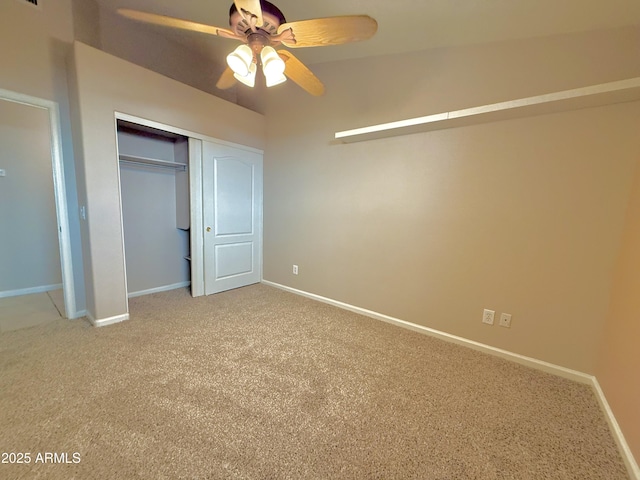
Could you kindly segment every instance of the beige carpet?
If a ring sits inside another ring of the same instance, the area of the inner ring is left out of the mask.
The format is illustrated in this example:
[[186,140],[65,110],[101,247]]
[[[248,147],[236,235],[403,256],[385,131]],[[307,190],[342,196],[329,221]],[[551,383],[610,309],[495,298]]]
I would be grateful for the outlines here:
[[[265,286],[257,285],[193,300],[185,289],[130,299],[131,321],[96,330],[82,320],[63,320],[0,335],[0,452],[31,452],[31,464],[0,466],[0,479],[202,479],[235,478],[249,479],[402,478],[431,479],[627,479],[624,466],[595,398],[589,387]],[[46,451],[69,463],[44,462]]]

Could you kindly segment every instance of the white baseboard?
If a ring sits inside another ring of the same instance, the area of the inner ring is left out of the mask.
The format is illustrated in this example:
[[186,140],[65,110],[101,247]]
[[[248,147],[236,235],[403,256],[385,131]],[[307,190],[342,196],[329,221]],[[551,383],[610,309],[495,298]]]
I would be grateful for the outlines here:
[[157,287],[150,289],[134,292],[128,293],[128,298],[132,298],[140,296],[172,290],[189,286],[191,284],[190,280],[185,282],[182,282],[174,284]]
[[596,378],[597,377],[593,377],[592,386],[597,398],[604,413],[615,441],[618,446],[619,450],[624,461],[631,480],[640,480],[640,469],[633,455],[613,412],[606,399],[605,395]]
[[4,298],[9,297],[25,295],[37,293],[41,293],[56,290],[63,288],[63,284],[54,284],[52,285],[46,285],[35,287],[14,290],[4,291],[0,292],[0,298]]
[[628,472],[632,480],[640,480],[640,470],[616,420],[614,415],[595,376],[570,369],[540,360],[511,352],[423,326],[331,299],[262,279],[262,283],[283,290],[373,318],[453,343],[468,347],[472,349],[493,355],[552,374],[588,385],[592,387],[604,413],[620,452]]
[[[90,312],[86,312],[86,315],[92,325],[96,327],[101,327],[124,321],[129,320],[129,313],[124,314],[97,320],[92,316]],[[188,282],[183,282],[154,288],[142,291],[134,292],[128,294],[128,298],[130,298],[155,293],[167,291],[179,288],[183,288],[189,286],[191,282],[187,281]]]
[[129,320],[129,313],[124,314],[110,317],[102,319],[95,319],[91,313],[87,311],[87,317],[92,325],[96,327],[101,327],[117,323],[124,321]]
[[347,310],[379,320],[396,325],[453,343],[461,345],[486,353],[503,358],[534,368],[585,384],[592,384],[593,376],[547,362],[494,347],[434,329],[413,323],[355,306],[272,282],[263,279],[262,283]]

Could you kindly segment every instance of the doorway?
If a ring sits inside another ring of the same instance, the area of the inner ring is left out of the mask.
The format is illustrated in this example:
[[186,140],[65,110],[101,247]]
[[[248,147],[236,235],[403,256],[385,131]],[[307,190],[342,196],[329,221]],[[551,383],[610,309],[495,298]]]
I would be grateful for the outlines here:
[[117,120],[117,140],[119,164],[120,189],[128,298],[186,287],[190,284],[189,257],[188,177],[187,173],[188,151],[188,137],[130,122]]
[[[219,140],[190,131],[122,113],[116,112],[115,117],[117,128],[122,131],[127,129],[169,139],[174,145],[175,158],[163,157],[149,158],[147,154],[125,155],[124,160],[162,167],[185,167],[183,172],[178,168],[175,190],[167,188],[175,196],[175,218],[173,227],[188,232],[188,254],[180,257],[189,261],[190,282],[180,282],[141,290],[140,294],[152,293],[179,287],[190,283],[191,295],[195,297],[260,282],[262,277],[262,181],[263,152],[257,149]],[[129,252],[126,247],[127,222],[124,204],[127,194],[123,195],[123,184],[121,175],[120,186],[127,278],[129,278]],[[119,161],[123,159],[123,151],[118,151]],[[127,284],[127,295],[131,297],[132,292]],[[177,249],[171,248],[172,256]],[[124,144],[120,138],[118,144]]]
[[55,318],[75,318],[76,314],[64,176],[62,167],[61,144],[57,103],[0,89],[0,205],[0,222],[3,226],[3,234],[0,238],[0,270],[4,273],[0,278],[0,331],[32,326]]

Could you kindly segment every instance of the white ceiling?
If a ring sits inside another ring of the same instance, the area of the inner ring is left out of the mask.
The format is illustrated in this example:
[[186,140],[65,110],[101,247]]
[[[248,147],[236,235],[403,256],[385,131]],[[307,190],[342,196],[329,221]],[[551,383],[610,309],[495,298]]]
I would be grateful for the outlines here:
[[[378,20],[378,33],[370,40],[354,44],[329,47],[297,49],[295,54],[308,64],[352,58],[421,50],[438,47],[464,45],[576,32],[640,24],[640,0],[319,0],[314,2],[295,0],[272,0],[284,14],[288,21],[353,14],[367,14]],[[228,27],[228,11],[232,0],[96,0],[104,11],[127,8],[171,16],[222,27]],[[208,57],[217,56],[234,48],[235,41],[193,33],[173,31],[162,27],[145,27],[160,32]]]

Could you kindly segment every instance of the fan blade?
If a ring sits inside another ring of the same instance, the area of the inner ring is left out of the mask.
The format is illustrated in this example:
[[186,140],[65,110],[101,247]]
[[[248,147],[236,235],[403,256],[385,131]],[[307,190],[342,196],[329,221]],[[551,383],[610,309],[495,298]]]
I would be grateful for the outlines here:
[[118,9],[117,12],[124,17],[134,20],[146,23],[192,31],[244,41],[244,38],[240,37],[228,29],[198,23],[166,16],[127,9]]
[[260,0],[234,0],[234,3],[237,9],[241,14],[249,23],[251,26],[251,18],[256,16],[255,26],[260,27],[263,25],[263,18]]
[[324,86],[316,76],[301,62],[290,52],[283,50],[279,50],[277,53],[285,63],[285,76],[289,78],[310,94],[316,96],[320,96],[324,94]]
[[366,15],[355,15],[313,19],[281,24],[276,33],[281,34],[289,28],[294,35],[294,42],[283,38],[282,43],[292,48],[337,45],[364,40],[374,35],[377,30],[377,21],[371,17]]
[[216,85],[217,89],[225,90],[230,88],[234,86],[238,81],[235,79],[233,70],[231,68],[227,67],[220,77]]

